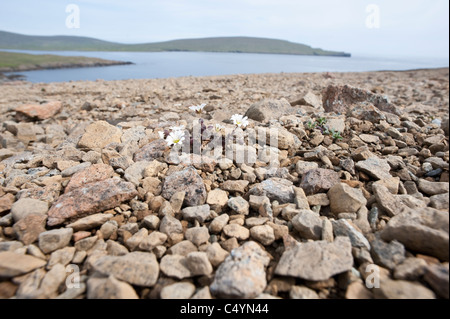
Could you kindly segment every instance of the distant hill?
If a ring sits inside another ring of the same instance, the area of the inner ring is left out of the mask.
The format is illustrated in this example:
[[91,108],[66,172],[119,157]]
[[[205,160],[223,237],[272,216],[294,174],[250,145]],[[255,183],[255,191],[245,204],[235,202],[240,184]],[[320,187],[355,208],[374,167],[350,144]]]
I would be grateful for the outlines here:
[[222,37],[195,39],[173,40],[173,41],[139,44],[124,44],[104,41],[92,38],[85,37],[65,36],[32,36],[0,31],[0,49],[56,51],[113,51],[146,52],[181,51],[210,52],[260,53],[273,54],[335,56],[350,57],[350,53],[330,51],[310,47],[306,45],[282,40],[250,37]]

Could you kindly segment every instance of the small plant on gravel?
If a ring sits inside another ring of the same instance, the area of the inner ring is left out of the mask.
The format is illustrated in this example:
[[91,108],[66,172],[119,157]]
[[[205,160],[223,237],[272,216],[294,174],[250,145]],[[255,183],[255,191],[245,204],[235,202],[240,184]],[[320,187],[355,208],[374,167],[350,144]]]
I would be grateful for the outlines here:
[[200,104],[202,105],[197,105],[191,106],[188,108],[194,111],[198,114],[200,114],[204,111],[203,110],[207,104]]
[[249,125],[248,117],[246,117],[242,115],[238,114],[234,114],[231,118],[231,121],[232,119],[234,125],[235,125],[239,128],[244,128]]
[[333,139],[333,140],[338,141],[343,139],[343,137],[342,137],[340,132],[338,131],[336,131],[332,129],[329,133]]

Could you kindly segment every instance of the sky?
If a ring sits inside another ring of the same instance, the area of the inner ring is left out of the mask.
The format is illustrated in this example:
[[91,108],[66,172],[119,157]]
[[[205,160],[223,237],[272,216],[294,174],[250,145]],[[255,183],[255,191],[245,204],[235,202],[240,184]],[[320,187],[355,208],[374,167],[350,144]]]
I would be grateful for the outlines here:
[[[130,43],[156,42],[176,39],[224,36],[249,36],[282,39],[324,49],[349,52],[355,55],[409,57],[430,57],[449,58],[449,0],[443,0],[182,0],[16,0],[12,1],[2,0],[0,14],[0,30],[33,35],[63,35],[86,36],[115,42]],[[69,28],[66,22],[75,11],[66,12],[67,5],[76,4],[79,9],[79,28]]]

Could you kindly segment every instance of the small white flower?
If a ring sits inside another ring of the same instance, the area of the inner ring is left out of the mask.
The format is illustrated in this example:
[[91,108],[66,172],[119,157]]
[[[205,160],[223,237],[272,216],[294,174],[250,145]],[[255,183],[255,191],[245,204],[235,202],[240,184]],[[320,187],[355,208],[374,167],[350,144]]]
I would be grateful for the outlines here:
[[244,116],[238,114],[234,114],[231,118],[232,122],[233,120],[234,125],[238,126],[240,128],[244,128],[249,125],[248,117],[244,117]]
[[225,127],[219,124],[215,124],[214,128],[215,132],[219,133],[225,130]]
[[200,104],[202,105],[190,106],[189,109],[192,109],[190,110],[195,111],[197,113],[202,113],[202,112],[204,108],[207,104]]
[[180,126],[173,126],[169,128],[171,131],[184,131],[185,127],[186,126],[182,125]]
[[177,146],[182,144],[182,143],[185,139],[185,133],[182,131],[174,131],[170,133],[166,140],[168,146]]
[[160,139],[164,139],[165,138],[165,134],[164,131],[158,131],[158,136],[159,134]]

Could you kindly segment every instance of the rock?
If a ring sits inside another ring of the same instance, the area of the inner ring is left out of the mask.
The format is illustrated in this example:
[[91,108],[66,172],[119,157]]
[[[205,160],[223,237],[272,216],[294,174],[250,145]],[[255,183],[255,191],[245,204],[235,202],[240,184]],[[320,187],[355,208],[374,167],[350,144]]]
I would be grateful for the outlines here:
[[419,179],[418,184],[418,188],[421,192],[426,194],[430,196],[442,194],[449,193],[449,183],[447,182],[430,182],[426,180],[422,179]]
[[0,252],[3,251],[7,251],[14,252],[19,251],[23,248],[23,244],[21,242],[17,241],[3,241],[1,242],[0,243]]
[[[162,184],[160,180],[158,178],[148,177],[142,180],[142,187],[146,194],[152,194],[155,196],[159,196],[161,192],[162,188]],[[134,180],[138,183],[134,185],[139,185],[139,180]],[[137,163],[141,163],[143,162],[139,162]]]
[[255,226],[250,229],[250,236],[254,239],[262,244],[262,245],[267,246],[271,245],[275,240],[275,236],[273,228],[267,225],[261,225],[259,226]]
[[302,238],[316,240],[320,240],[322,233],[322,220],[319,215],[309,210],[301,210],[292,220],[292,224],[293,226],[301,236]]
[[250,231],[246,228],[237,224],[228,224],[223,228],[223,232],[226,236],[231,237],[237,238],[239,240],[246,240],[248,239],[250,235]]
[[180,283],[175,283],[164,287],[161,289],[160,296],[161,299],[190,299],[193,294],[194,294],[196,287],[192,283],[188,282],[178,282]]
[[387,98],[358,88],[346,85],[342,86],[329,85],[322,93],[323,99],[323,106],[326,112],[332,113],[332,112],[344,114],[348,114],[347,112],[356,106],[371,104],[376,108],[382,111],[398,115],[398,111],[395,106],[390,103]]
[[116,127],[111,125],[104,121],[98,121],[91,124],[86,128],[85,132],[81,138],[78,143],[78,148],[95,149],[101,149],[109,144],[114,143],[121,143],[122,131]]
[[167,252],[168,254],[184,256],[184,257],[188,255],[189,253],[198,251],[197,246],[192,243],[192,242],[188,240],[184,240],[170,247]]
[[51,118],[59,112],[62,108],[62,103],[59,101],[53,101],[43,104],[30,104],[22,105],[16,108],[15,111],[27,117],[32,119],[43,120]]
[[175,213],[179,213],[182,207],[185,197],[185,192],[181,191],[173,194],[170,200],[170,204],[172,208]]
[[186,239],[190,241],[196,245],[197,247],[203,244],[208,242],[210,236],[209,233],[208,229],[205,227],[194,227],[186,230],[185,235]]
[[220,189],[216,188],[208,193],[206,203],[210,205],[211,209],[212,209],[218,213],[222,212],[223,208],[227,205],[228,200],[228,196],[226,192]]
[[180,280],[191,277],[191,274],[186,262],[186,257],[178,255],[166,255],[161,259],[160,266],[161,271],[167,276],[176,278]]
[[145,238],[141,241],[139,245],[139,249],[150,252],[157,246],[162,245],[165,243],[168,238],[169,237],[165,234],[157,231],[154,231],[151,233]]
[[211,215],[210,208],[210,207],[207,203],[206,205],[190,207],[187,207],[182,210],[183,219],[190,221],[195,221],[196,219],[199,223],[203,223],[210,218],[210,213]]
[[345,298],[350,300],[355,299],[359,300],[364,299],[373,299],[373,295],[366,287],[366,286],[361,283],[357,281],[355,281],[348,285],[347,290],[345,296]]
[[62,177],[69,177],[79,172],[84,170],[92,165],[90,162],[85,162],[83,163],[69,167],[65,169],[61,172]]
[[140,149],[135,153],[134,154],[134,158],[133,158],[135,162],[144,161],[152,161],[162,157],[168,147],[166,141],[161,139],[159,139],[151,142]]
[[404,280],[415,281],[417,280],[425,274],[427,266],[427,263],[424,259],[410,257],[405,259],[395,267],[393,278],[400,280]]
[[26,245],[31,244],[38,240],[39,234],[46,231],[45,227],[47,218],[47,216],[42,214],[29,214],[14,224],[13,228],[19,240]]
[[3,160],[8,158],[16,154],[12,151],[8,149],[0,149],[0,161],[4,161]]
[[104,224],[112,218],[113,216],[112,214],[98,213],[100,214],[96,214],[82,218],[74,222],[67,225],[66,227],[70,227],[71,228],[75,231],[83,231],[92,229],[100,226]]
[[39,247],[41,251],[45,254],[47,254],[59,249],[66,247],[70,242],[73,232],[73,228],[63,228],[61,229],[56,229],[44,232],[39,235]]
[[10,210],[13,205],[15,201],[15,197],[13,194],[9,194],[9,193],[1,197],[0,198],[0,214]]
[[449,136],[449,119],[447,116],[446,119],[445,117],[441,123],[441,129],[444,130],[446,136]]
[[290,249],[285,250],[275,270],[275,274],[283,276],[291,276],[313,281],[319,281],[326,280],[337,274],[351,270],[353,264],[353,260],[351,250],[351,243],[348,237],[337,237],[332,244],[325,241],[318,241],[298,244]]
[[249,183],[248,181],[244,180],[236,180],[238,181],[227,180],[222,184],[221,188],[226,191],[236,193],[245,193],[245,190]]
[[248,215],[249,213],[249,204],[246,200],[239,196],[238,197],[234,197],[229,199],[227,203],[229,208],[233,210],[235,213],[243,215]]
[[107,278],[102,278],[90,277],[87,282],[87,298],[90,299],[139,299],[137,294],[133,287],[129,284],[125,282],[118,280],[112,275]]
[[61,285],[65,283],[66,277],[66,270],[65,265],[59,264],[55,264],[46,274],[43,278],[39,288],[43,296],[47,298],[54,298],[58,295],[58,291]]
[[302,161],[301,160],[296,163],[296,172],[297,172],[299,176],[301,176],[307,172],[311,170],[313,170],[319,168],[319,166],[316,162],[312,162]]
[[83,170],[78,172],[73,175],[65,189],[65,194],[75,189],[83,186],[86,184],[102,181],[109,178],[113,176],[114,172],[113,168],[111,166],[104,164],[95,164]]
[[132,252],[122,256],[103,256],[93,263],[93,269],[104,275],[109,276],[111,275],[118,279],[133,285],[145,287],[152,287],[157,281],[159,274],[159,266],[155,256],[153,253],[141,252]]
[[208,256],[206,252],[190,252],[186,257],[186,265],[190,272],[192,276],[206,276],[210,275],[213,271],[213,268],[208,258]]
[[362,247],[367,248],[369,251],[371,247],[368,241],[361,232],[356,229],[352,224],[345,219],[340,219],[336,221],[332,221],[333,229],[335,237],[342,236],[347,236],[350,240],[353,247]]
[[4,282],[0,282],[0,299],[8,299],[15,296],[17,291],[18,286],[14,284],[9,281],[2,281]]
[[48,203],[39,200],[28,198],[20,199],[12,205],[11,210],[12,216],[15,222],[17,222],[29,215],[46,215],[48,211]]
[[147,165],[144,171],[144,177],[157,177],[160,172],[167,168],[167,164],[159,162],[160,161],[154,160],[151,163],[150,161],[148,167]]
[[229,254],[229,252],[225,250],[221,247],[219,243],[213,243],[207,247],[206,252],[208,259],[213,266],[216,267],[220,265],[225,259]]
[[28,255],[17,254],[12,252],[0,252],[0,277],[5,278],[9,278],[19,276],[30,272],[34,270],[45,266],[46,262],[45,260]]
[[330,205],[330,201],[327,194],[323,193],[320,193],[318,194],[307,196],[307,199],[309,206],[321,206],[323,207],[328,206]]
[[424,279],[440,297],[448,299],[449,297],[449,263],[442,265],[435,264],[427,267],[425,274]]
[[271,178],[266,180],[261,183],[255,185],[249,192],[251,195],[262,196],[267,196],[271,201],[275,200],[282,204],[289,203],[293,203],[295,196],[294,192],[293,183],[288,180],[277,178]]
[[269,263],[270,260],[266,252],[255,243],[250,241],[235,249],[232,252],[219,267],[216,272],[213,282],[210,287],[211,293],[215,296],[223,298],[239,298],[243,299],[254,298],[262,293],[267,284],[265,268]]
[[260,102],[254,104],[249,108],[245,114],[248,118],[257,121],[261,122],[266,123],[271,119],[280,117],[284,115],[290,114],[292,112],[292,108],[290,104],[287,100],[283,98],[284,99],[278,100],[270,99],[266,99]]
[[305,105],[313,107],[318,110],[322,109],[322,102],[318,96],[312,92],[310,91],[308,91],[306,95],[299,100],[291,103],[292,106],[301,105]]
[[297,209],[304,209],[309,210],[310,208],[309,203],[307,197],[302,188],[296,187],[294,187],[294,194],[295,198],[294,201],[296,205]]
[[407,249],[439,258],[444,261],[449,261],[449,217],[448,212],[439,211],[432,208],[424,208],[416,209],[404,208],[399,214],[390,219],[388,223],[381,233],[381,238],[386,241],[396,240],[402,243]]
[[150,164],[150,162],[146,161],[140,161],[135,163],[128,167],[125,171],[124,178],[128,181],[132,183],[136,186],[140,185],[141,181],[144,177],[145,170]]
[[381,159],[377,157],[372,157],[368,159],[357,163],[356,163],[355,167],[359,170],[365,173],[378,180],[388,179],[392,178],[389,172],[391,168],[387,160]]
[[229,217],[227,214],[223,214],[213,219],[215,220],[213,220],[210,224],[209,227],[210,232],[214,234],[220,233],[225,226],[228,222],[229,221]]
[[148,230],[144,228],[141,228],[139,231],[134,234],[129,238],[125,241],[125,245],[130,251],[134,251],[135,250],[140,246],[141,242],[147,238],[148,234]]
[[449,193],[445,193],[443,194],[435,195],[430,197],[430,206],[436,209],[441,210],[449,210]]
[[330,242],[330,243],[334,241],[333,228],[333,226],[330,220],[326,219],[325,218],[322,222],[322,228],[321,239],[324,241]]
[[169,236],[173,234],[179,234],[183,232],[183,229],[180,221],[177,219],[169,215],[166,215],[162,220],[160,224],[159,230]]
[[308,171],[303,175],[301,180],[300,187],[304,190],[306,195],[312,195],[321,192],[327,191],[335,185],[340,183],[339,175],[334,171],[332,170],[318,168],[313,170]]
[[308,300],[315,299],[320,299],[317,293],[313,290],[309,288],[302,286],[292,286],[289,292],[289,298],[292,299],[310,299]]
[[378,136],[369,134],[362,134],[358,136],[360,137],[359,138],[366,143],[378,144],[380,142],[380,138]]
[[157,216],[153,215],[145,216],[142,222],[144,226],[152,230],[158,229],[158,228],[160,224],[160,220]]
[[380,289],[374,289],[374,295],[376,299],[435,299],[435,295],[432,291],[418,283],[400,280],[396,280],[384,279],[380,284]]
[[73,259],[76,251],[76,247],[64,247],[66,248],[56,250],[51,254],[50,258],[46,267],[48,269],[53,269],[54,266],[59,264],[60,265],[67,266]]
[[356,213],[362,206],[366,205],[367,201],[360,189],[352,188],[346,184],[342,183],[338,183],[329,190],[327,194],[330,201],[330,207],[332,212],[336,215],[340,213]]
[[166,177],[161,195],[168,200],[177,192],[184,191],[186,195],[185,194],[184,205],[187,206],[199,206],[204,204],[206,200],[207,195],[205,185],[202,179],[194,168],[189,167],[181,171],[174,173],[167,177]]
[[93,214],[113,208],[118,206],[122,203],[130,200],[137,195],[134,185],[130,183],[121,181],[120,179],[111,178],[98,182],[89,184],[84,187],[78,188],[61,196],[53,205],[48,212],[49,217],[47,224],[51,226],[59,225],[69,219],[73,219],[85,215]]
[[209,287],[207,286],[197,290],[197,292],[190,298],[192,299],[196,299],[207,300],[212,299],[212,297],[210,293]]
[[376,238],[371,243],[371,255],[375,263],[387,269],[392,270],[399,264],[405,260],[405,249],[402,244],[395,240],[391,241],[390,243],[386,243],[380,239]]
[[376,200],[382,209],[386,212],[388,216],[392,217],[398,214],[402,209],[405,205],[397,198],[393,195],[389,191],[385,186],[378,184],[379,185],[373,184],[372,189]]

